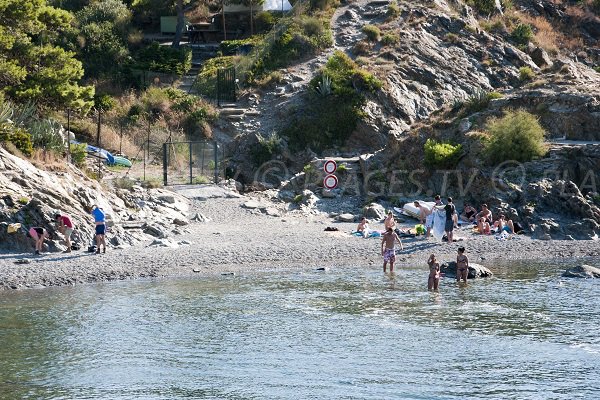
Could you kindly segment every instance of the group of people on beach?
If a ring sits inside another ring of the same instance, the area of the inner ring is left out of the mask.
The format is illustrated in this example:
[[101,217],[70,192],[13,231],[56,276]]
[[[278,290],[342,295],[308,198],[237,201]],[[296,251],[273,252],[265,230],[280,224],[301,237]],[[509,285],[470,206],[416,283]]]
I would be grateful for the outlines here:
[[[94,218],[95,224],[95,232],[96,254],[100,254],[101,250],[101,246],[103,246],[103,252],[106,253],[106,243],[105,239],[106,229],[106,220],[104,211],[99,207],[94,205],[88,210]],[[54,220],[57,225],[57,229],[64,237],[66,248],[62,253],[71,253],[73,246],[71,242],[71,237],[74,230],[74,225],[69,215],[57,212],[54,216]],[[35,242],[35,250],[34,254],[39,255],[43,252],[43,244],[46,239],[50,237],[49,231],[42,227],[31,227],[28,232]]]
[[439,195],[434,197],[435,204],[431,209],[419,203],[419,201],[414,201],[414,206],[419,209],[419,220],[427,229],[425,238],[429,239],[433,225],[433,213],[435,209],[441,210],[445,210],[445,225],[444,229],[448,242],[452,242],[454,229],[458,227],[459,221],[475,225],[478,233],[486,235],[505,232],[509,234],[516,234],[516,227],[512,220],[507,219],[505,215],[501,213],[496,221],[493,220],[492,213],[487,204],[482,204],[479,212],[469,204],[465,204],[463,212],[459,217],[455,206],[451,197],[447,197],[447,204],[444,205]]
[[[443,212],[444,218],[444,232],[448,242],[455,242],[454,229],[458,227],[461,222],[473,225],[474,231],[487,236],[492,233],[505,234],[516,234],[516,227],[512,220],[508,219],[502,213],[494,222],[492,213],[487,204],[482,204],[480,212],[469,204],[465,204],[463,213],[459,215],[451,197],[447,197],[447,204],[442,203],[441,196],[437,195],[434,198],[435,205],[430,208],[422,204],[418,201],[414,201],[414,205],[419,211],[418,216],[423,232],[419,232],[418,226],[416,234],[424,233],[426,240],[431,236],[434,223],[434,212]],[[388,262],[392,273],[396,259],[396,244],[403,250],[403,246],[393,213],[389,211],[384,221],[384,230],[382,234],[376,231],[371,231],[368,226],[368,221],[365,217],[361,218],[356,231],[366,238],[381,235],[381,255],[383,259],[383,272],[387,272]],[[469,266],[469,262],[465,247],[461,246],[457,249],[456,268],[456,280],[467,282]],[[432,253],[427,261],[429,268],[428,289],[438,290],[440,275],[440,264]]]

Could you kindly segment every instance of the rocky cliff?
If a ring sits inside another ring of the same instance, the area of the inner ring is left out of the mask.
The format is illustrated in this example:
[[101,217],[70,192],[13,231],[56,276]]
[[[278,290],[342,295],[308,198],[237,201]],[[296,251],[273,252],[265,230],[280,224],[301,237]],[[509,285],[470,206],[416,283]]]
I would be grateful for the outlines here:
[[[47,251],[59,251],[65,249],[64,242],[53,220],[53,215],[58,212],[70,215],[76,227],[73,237],[74,241],[85,249],[92,241],[94,233],[93,219],[87,211],[91,205],[97,205],[105,210],[110,231],[108,238],[111,246],[124,246],[154,237],[163,238],[177,233],[180,228],[188,223],[189,202],[186,198],[162,189],[145,189],[133,183],[126,189],[112,188],[110,182],[99,183],[89,178],[78,169],[68,164],[63,172],[49,172],[37,168],[28,161],[13,155],[0,147],[0,248],[12,251],[28,251],[32,249],[32,240],[25,235],[30,227],[39,226],[48,229],[51,235],[50,239],[47,243]],[[17,232],[8,233],[8,224],[21,224]]]

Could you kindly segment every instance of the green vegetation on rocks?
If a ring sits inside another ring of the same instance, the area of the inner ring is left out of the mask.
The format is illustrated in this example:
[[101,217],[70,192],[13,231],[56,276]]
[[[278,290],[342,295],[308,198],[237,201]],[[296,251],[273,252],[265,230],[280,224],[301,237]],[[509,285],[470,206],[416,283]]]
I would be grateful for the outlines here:
[[160,72],[181,76],[188,72],[191,67],[192,61],[192,53],[190,48],[174,48],[167,46],[161,46],[156,42],[145,47],[138,52],[135,57],[136,61],[131,67],[144,70]]
[[454,168],[462,154],[462,145],[453,145],[449,143],[438,142],[438,141],[428,138],[424,146],[424,161],[426,166],[434,168]]
[[546,154],[547,149],[544,143],[545,130],[541,126],[536,116],[522,110],[507,112],[503,117],[491,119],[487,124],[487,132],[491,135],[485,149],[486,157],[490,164],[495,165],[508,160],[513,160],[521,162],[530,161]]
[[[342,145],[354,130],[363,116],[362,108],[366,101],[365,93],[374,93],[382,87],[382,82],[371,74],[359,68],[357,64],[341,51],[336,51],[323,68],[313,79],[310,84],[311,88],[309,106],[291,120],[288,126],[282,130],[281,135],[287,137],[289,146],[293,151],[302,150],[307,147],[319,151],[331,146]],[[327,76],[330,80],[330,93],[323,95],[322,85],[324,80],[322,76]]]
[[362,31],[367,37],[370,41],[378,41],[380,37],[381,33],[380,29],[376,26],[374,25],[368,24],[364,26],[363,25]]

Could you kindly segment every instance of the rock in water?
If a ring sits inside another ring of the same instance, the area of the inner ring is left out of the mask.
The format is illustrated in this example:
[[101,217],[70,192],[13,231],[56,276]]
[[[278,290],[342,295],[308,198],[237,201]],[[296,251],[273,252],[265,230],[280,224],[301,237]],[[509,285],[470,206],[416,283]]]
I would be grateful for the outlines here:
[[[482,278],[486,277],[490,277],[494,274],[490,270],[482,265],[474,263],[469,263],[468,279]],[[445,274],[446,277],[456,278],[456,262],[452,261],[451,262],[443,263],[440,268],[441,273]]]
[[581,265],[571,268],[567,269],[562,275],[563,277],[580,278],[600,278],[600,268],[593,267],[588,265]]

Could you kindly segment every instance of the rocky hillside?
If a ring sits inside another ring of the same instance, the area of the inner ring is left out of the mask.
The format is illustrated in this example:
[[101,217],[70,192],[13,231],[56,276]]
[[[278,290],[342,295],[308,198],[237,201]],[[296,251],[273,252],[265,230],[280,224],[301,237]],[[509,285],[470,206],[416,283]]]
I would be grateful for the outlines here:
[[[51,235],[47,245],[48,251],[57,251],[66,249],[61,234],[57,232],[53,217],[56,212],[65,213],[70,215],[76,227],[73,237],[75,243],[86,249],[92,241],[94,233],[93,219],[87,211],[91,205],[97,205],[105,210],[110,231],[108,238],[112,247],[125,246],[153,238],[165,238],[178,234],[184,225],[188,224],[189,200],[172,192],[161,189],[144,189],[133,182],[126,188],[118,188],[110,187],[110,182],[99,183],[88,178],[78,169],[69,165],[64,172],[49,172],[37,168],[29,162],[11,154],[0,147],[0,241],[0,248],[13,251],[17,250],[28,251],[32,249],[32,240],[25,235],[31,226],[40,226],[48,229]],[[17,232],[8,233],[8,224],[21,224]]]
[[[435,193],[455,196],[460,202],[491,203],[495,212],[504,211],[539,238],[596,238],[600,231],[599,198],[598,194],[600,131],[600,76],[594,67],[598,66],[599,19],[585,3],[550,1],[514,1],[511,8],[497,7],[488,15],[460,0],[410,1],[360,1],[342,3],[331,20],[336,45],[330,52],[282,71],[282,82],[270,90],[255,90],[240,103],[250,112],[234,122],[223,121],[219,129],[236,138],[231,143],[231,171],[238,179],[253,188],[262,187],[251,182],[258,180],[277,185],[283,180],[284,197],[289,200],[305,194],[305,188],[321,196],[360,195],[367,202],[378,199],[399,204],[414,197],[425,198]],[[385,83],[376,94],[368,94],[362,120],[345,143],[316,153],[310,148],[300,151],[289,151],[286,146],[288,138],[282,136],[279,150],[273,152],[273,161],[259,166],[251,151],[264,145],[264,139],[276,135],[292,116],[301,115],[311,100],[309,83],[334,50],[342,50],[364,69],[374,74]],[[490,120],[512,109],[521,109],[535,115],[545,132],[547,141],[566,139],[591,143],[552,144],[544,157],[525,163],[490,165],[483,160],[481,146],[477,139]],[[462,146],[462,156],[452,168],[454,172],[424,166],[424,143],[429,138]],[[341,174],[341,187],[332,193],[323,190],[319,171],[323,157],[335,157],[348,168]]]

